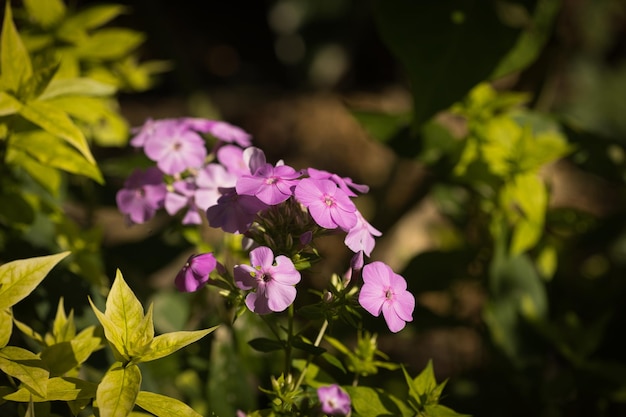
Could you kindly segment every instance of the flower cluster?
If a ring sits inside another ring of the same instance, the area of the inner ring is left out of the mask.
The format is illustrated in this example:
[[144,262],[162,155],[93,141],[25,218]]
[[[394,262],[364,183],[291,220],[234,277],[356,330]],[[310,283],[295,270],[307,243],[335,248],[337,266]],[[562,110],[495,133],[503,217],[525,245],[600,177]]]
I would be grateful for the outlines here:
[[[162,207],[171,215],[184,211],[182,224],[200,224],[202,211],[206,214],[209,225],[234,234],[242,234],[253,243],[249,265],[236,265],[233,272],[234,286],[245,293],[245,304],[252,311],[259,314],[283,311],[294,302],[297,292],[295,286],[302,279],[294,262],[309,250],[316,237],[331,233],[345,232],[344,244],[355,254],[348,276],[354,271],[362,271],[363,281],[358,299],[363,308],[375,316],[382,314],[392,332],[400,331],[412,318],[415,302],[413,295],[407,291],[406,280],[379,261],[364,266],[363,257],[370,256],[380,232],[361,215],[352,199],[369,188],[333,173],[312,168],[298,170],[280,161],[274,164],[268,162],[262,150],[251,145],[250,135],[239,128],[223,122],[196,118],[177,119],[149,120],[135,132],[131,145],[141,149],[157,165],[147,170],[134,172],[117,195],[118,207],[132,224],[146,222]],[[176,287],[183,291],[194,291],[210,281],[209,274],[219,266],[214,257],[193,255],[176,278]],[[207,142],[201,134],[210,134],[216,141],[208,152]]]

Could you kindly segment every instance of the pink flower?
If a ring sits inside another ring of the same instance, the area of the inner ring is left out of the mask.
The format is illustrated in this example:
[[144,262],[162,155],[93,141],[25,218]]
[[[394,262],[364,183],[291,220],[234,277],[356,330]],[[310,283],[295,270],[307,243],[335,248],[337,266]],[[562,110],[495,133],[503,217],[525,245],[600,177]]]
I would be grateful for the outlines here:
[[342,189],[348,196],[353,197],[357,196],[352,190],[358,191],[361,193],[366,193],[369,191],[369,187],[366,185],[358,184],[354,183],[352,179],[348,177],[341,177],[338,175],[324,170],[320,170],[312,168],[308,168],[307,171],[309,177],[316,179],[329,179],[336,183],[338,187]]
[[193,181],[192,177],[187,178],[187,179],[174,182],[172,185],[173,190],[169,191],[166,196],[164,206],[166,211],[172,216],[183,209],[187,210],[182,220],[182,224],[201,224],[202,220],[195,201],[195,195],[197,191],[197,187]]
[[382,236],[381,232],[369,224],[363,217],[358,210],[355,213],[357,220],[355,226],[351,228],[345,238],[344,242],[346,246],[356,253],[357,252],[362,251],[369,257],[375,245],[375,236]]
[[135,170],[126,180],[123,188],[116,193],[116,202],[119,209],[127,218],[131,223],[140,224],[146,222],[154,216],[157,210],[163,206],[166,193],[166,186],[163,182],[163,174],[158,168],[152,167],[145,171]]
[[209,274],[217,267],[217,261],[212,253],[206,253],[204,254],[195,254],[190,256],[186,263],[176,276],[175,280],[175,284],[178,290],[182,292],[192,292],[196,291],[203,286],[209,281]]
[[159,126],[159,130],[145,139],[144,146],[144,152],[151,160],[156,161],[158,167],[165,173],[171,175],[176,175],[190,168],[197,168],[203,165],[207,153],[204,140],[196,133],[183,124],[171,122],[167,124],[163,123]]
[[234,187],[236,183],[237,177],[233,173],[229,172],[220,164],[212,163],[207,165],[196,174],[195,183],[197,188],[194,195],[195,204],[202,210],[205,210],[209,207],[215,205],[222,194],[221,189]]
[[318,398],[321,404],[321,409],[324,414],[331,416],[344,416],[348,415],[351,409],[351,401],[349,395],[336,384],[332,384],[334,385],[318,387],[317,392]]
[[360,291],[359,298],[359,302],[364,309],[376,317],[380,315],[381,311],[390,330],[395,333],[403,329],[406,323],[412,321],[412,316],[415,306],[415,298],[407,289],[407,284],[403,277],[394,273],[392,269],[387,265],[378,261],[368,264],[363,268],[362,273],[364,283]]
[[320,179],[306,178],[301,180],[296,187],[294,193],[297,200],[308,209],[311,216],[319,226],[329,229],[334,229],[338,227],[347,231],[356,225],[357,221],[355,205],[350,199],[333,181],[326,179]]
[[221,189],[222,195],[214,206],[210,206],[207,210],[207,218],[210,226],[221,229],[228,233],[241,234],[245,233],[250,227],[256,216],[259,211],[265,210],[268,206],[257,198],[253,196],[241,195],[237,194],[234,188],[228,189]]
[[263,202],[269,205],[276,205],[288,199],[292,194],[292,189],[298,182],[297,178],[302,175],[290,166],[284,165],[274,167],[270,164],[266,164],[261,167],[252,175],[244,175],[238,179],[236,189],[238,194],[255,196]]
[[208,133],[223,142],[234,143],[242,147],[250,146],[251,142],[251,135],[246,132],[242,129],[226,122],[197,118],[188,118],[184,120],[192,129],[204,133]]
[[251,265],[237,265],[234,269],[234,279],[237,286],[244,290],[256,290],[247,294],[245,302],[250,310],[259,314],[284,311],[295,299],[297,293],[295,286],[302,278],[290,259],[283,255],[278,255],[274,261],[274,254],[270,248],[264,246],[253,249],[250,253]]

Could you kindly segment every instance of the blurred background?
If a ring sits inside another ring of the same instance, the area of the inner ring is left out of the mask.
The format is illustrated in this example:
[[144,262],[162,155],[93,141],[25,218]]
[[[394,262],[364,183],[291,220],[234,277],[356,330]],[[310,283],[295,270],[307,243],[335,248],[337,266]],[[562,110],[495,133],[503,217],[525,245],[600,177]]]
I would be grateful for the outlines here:
[[[413,323],[399,334],[389,338],[381,320],[365,319],[379,335],[380,349],[415,373],[432,358],[438,380],[450,378],[443,402],[461,413],[483,416],[626,416],[626,346],[622,336],[626,322],[626,216],[624,208],[626,127],[626,3],[622,0],[498,1],[500,18],[514,26],[524,11],[537,11],[536,25],[544,29],[537,37],[536,55],[521,68],[491,80],[496,92],[526,93],[525,106],[555,122],[571,147],[567,155],[541,167],[550,195],[541,237],[525,256],[506,258],[513,298],[502,298],[495,285],[498,268],[498,246],[490,221],[489,194],[451,175],[471,126],[449,107],[490,74],[471,82],[463,95],[432,112],[445,134],[411,128],[412,113],[420,95],[412,65],[428,67],[431,62],[406,62],[389,32],[390,11],[377,2],[349,0],[201,1],[134,0],[116,2],[129,8],[111,24],[145,33],[145,41],[135,50],[140,60],[161,62],[149,89],[121,91],[118,109],[133,127],[150,118],[192,116],[222,119],[245,128],[273,162],[281,159],[298,169],[309,166],[334,172],[371,186],[370,194],[359,198],[359,209],[382,234],[372,255],[405,276],[418,301]],[[102,244],[101,268],[110,280],[118,267],[141,298],[155,302],[155,322],[159,332],[215,323],[212,299],[205,295],[182,295],[173,291],[173,278],[193,249],[190,239],[165,216],[128,228],[115,206],[115,196],[133,163],[130,147],[95,147],[94,152],[107,181],[105,186],[74,183],[66,212],[81,225],[97,226]],[[252,378],[226,382],[227,376],[263,374],[272,370],[255,368],[248,354],[235,358],[217,334],[156,365],[144,383],[197,404],[228,396],[218,415],[256,404],[258,398],[246,391],[260,383]],[[351,255],[339,238],[319,243],[326,260],[309,285],[321,289],[332,272],[343,273]],[[70,296],[65,286],[48,285],[35,296],[40,318],[52,314],[58,294],[64,295],[79,310],[91,285],[87,283]],[[435,97],[459,90],[455,81],[480,63],[482,56],[476,53],[436,80]],[[417,39],[404,39],[403,43],[425,45],[435,55],[449,50],[429,28]],[[537,321],[522,311],[525,295],[544,304],[546,312]],[[392,391],[401,389],[396,374],[383,372],[373,377]],[[205,226],[200,235],[209,241],[221,238],[215,231]],[[68,6],[80,9],[99,2],[69,0]],[[6,259],[21,252],[21,247],[6,248]],[[487,37],[483,50],[498,42]],[[415,16],[415,25],[423,24],[424,17]],[[233,368],[228,368],[229,361],[241,361]],[[513,313],[501,306],[515,305]],[[85,210],[84,201],[95,210]]]

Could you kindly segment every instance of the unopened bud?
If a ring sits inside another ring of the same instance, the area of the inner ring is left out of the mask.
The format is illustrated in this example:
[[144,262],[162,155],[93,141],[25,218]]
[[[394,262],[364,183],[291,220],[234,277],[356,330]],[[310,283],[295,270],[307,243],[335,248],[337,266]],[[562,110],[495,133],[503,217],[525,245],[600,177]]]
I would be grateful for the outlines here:
[[327,303],[329,303],[331,302],[333,298],[333,294],[330,292],[329,291],[325,291],[322,297],[322,300]]

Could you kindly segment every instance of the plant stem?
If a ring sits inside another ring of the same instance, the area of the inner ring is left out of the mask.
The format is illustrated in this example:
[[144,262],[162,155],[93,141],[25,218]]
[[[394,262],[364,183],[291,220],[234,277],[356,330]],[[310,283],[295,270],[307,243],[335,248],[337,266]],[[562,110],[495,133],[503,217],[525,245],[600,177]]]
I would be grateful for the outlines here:
[[292,303],[288,309],[288,329],[287,342],[285,350],[285,376],[290,375],[291,371],[292,346],[293,338],[294,309],[293,303]]
[[[313,355],[309,355],[307,359],[306,363],[303,369],[293,390],[297,390],[303,381],[309,365],[313,358]],[[315,347],[318,347],[324,335],[329,323],[328,320],[325,319],[321,327],[314,344]]]

